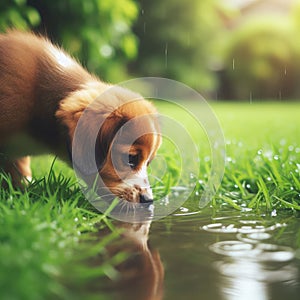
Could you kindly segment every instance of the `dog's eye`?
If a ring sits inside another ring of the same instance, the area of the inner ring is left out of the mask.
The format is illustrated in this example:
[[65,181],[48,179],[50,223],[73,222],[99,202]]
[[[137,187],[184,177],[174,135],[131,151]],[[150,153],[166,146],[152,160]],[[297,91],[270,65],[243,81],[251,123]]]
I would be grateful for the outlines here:
[[128,163],[131,168],[134,169],[138,166],[139,160],[139,155],[137,154],[133,155],[129,154],[129,161]]
[[123,154],[122,156],[122,160],[124,164],[130,166],[131,169],[135,169],[138,165],[139,161],[139,154],[133,154],[135,155],[129,154],[130,155],[126,154]]

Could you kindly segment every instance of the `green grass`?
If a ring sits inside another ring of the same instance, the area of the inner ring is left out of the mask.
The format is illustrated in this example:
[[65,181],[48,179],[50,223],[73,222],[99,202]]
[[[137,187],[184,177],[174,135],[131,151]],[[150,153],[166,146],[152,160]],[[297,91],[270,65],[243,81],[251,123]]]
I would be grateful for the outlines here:
[[[270,103],[266,102],[253,104],[247,103],[211,103],[223,131],[226,145],[226,160],[224,177],[220,188],[211,202],[214,208],[228,206],[240,210],[247,208],[259,210],[289,209],[298,211],[300,207],[300,118],[300,103]],[[192,135],[197,136],[200,144],[200,165],[199,182],[196,187],[196,195],[188,202],[197,201],[197,195],[201,195],[207,181],[210,168],[210,147],[203,131],[196,126],[192,119],[184,117],[182,121],[187,128],[191,128]],[[181,110],[173,110],[172,117],[176,120],[180,120]],[[192,111],[196,111],[197,105],[192,106]],[[162,151],[168,153],[168,149],[162,147]],[[169,111],[163,107],[164,114]]]
[[[110,257],[104,248],[118,235],[109,219],[93,210],[81,194],[72,171],[60,161],[56,161],[52,167],[53,157],[37,157],[33,161],[33,169],[36,180],[24,193],[12,188],[0,191],[0,299],[83,299],[91,299],[95,296],[84,287],[94,278],[100,278],[97,282],[102,282],[101,278],[114,278],[118,275],[113,267],[126,258],[122,252]],[[224,179],[220,188],[210,204],[216,209],[230,208],[240,210],[244,209],[263,210],[284,210],[292,214],[300,210],[300,105],[296,103],[270,103],[254,104],[240,103],[236,104],[214,103],[213,107],[219,119],[225,136],[227,157]],[[179,173],[174,152],[170,151],[170,147],[162,146],[161,154],[166,156],[169,169],[155,186],[166,192],[174,183]],[[204,138],[200,155],[201,171],[195,195],[187,202],[196,204],[198,196],[202,191],[210,169],[209,150]],[[92,234],[102,228],[109,228],[110,233],[101,239]],[[194,130],[193,135],[202,141],[203,133]],[[89,261],[97,256],[97,263],[90,266]],[[179,116],[180,112],[174,111],[174,117]],[[2,175],[1,180],[11,181]],[[97,293],[97,299],[101,299],[101,294]],[[185,123],[190,126],[188,118]]]
[[224,104],[215,106],[223,128],[227,145],[227,160],[224,179],[220,190],[216,197],[215,201],[221,203],[228,198],[233,201],[240,209],[244,207],[273,210],[278,209],[287,209],[299,210],[300,198],[300,139],[300,103],[294,103],[281,104],[277,103],[268,103],[248,104],[244,103],[231,107]]
[[[117,275],[114,266],[124,260],[124,253],[119,253],[112,257],[105,252],[105,248],[119,233],[113,229],[112,224],[105,215],[100,215],[92,209],[84,198],[75,181],[51,169],[48,174],[30,185],[25,192],[18,191],[9,186],[9,190],[1,190],[0,213],[0,291],[1,299],[73,299],[92,298],[85,286],[88,281],[94,278],[113,278]],[[100,241],[92,233],[97,232],[104,226],[113,230]],[[97,257],[97,263],[90,268],[87,263],[92,257]],[[50,157],[38,158],[35,163],[42,161],[50,161]],[[67,168],[61,163],[57,162],[57,168]],[[9,179],[2,175],[1,180],[10,183]]]

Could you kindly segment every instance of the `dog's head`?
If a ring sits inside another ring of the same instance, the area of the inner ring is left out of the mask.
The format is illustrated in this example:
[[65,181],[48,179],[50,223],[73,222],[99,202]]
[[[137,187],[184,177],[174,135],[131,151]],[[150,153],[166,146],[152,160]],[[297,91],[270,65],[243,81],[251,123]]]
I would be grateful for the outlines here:
[[155,116],[155,111],[153,106],[147,101],[139,99],[122,105],[109,115],[104,122],[99,132],[96,147],[96,158],[102,180],[111,191],[120,198],[132,202],[139,202],[143,203],[152,201],[152,194],[147,175],[147,167],[154,157],[161,142],[157,120]]
[[73,159],[75,154],[83,159],[72,161],[86,180],[96,167],[102,183],[101,190],[103,194],[111,193],[119,198],[132,202],[146,203],[152,201],[152,194],[147,175],[147,167],[155,155],[161,143],[158,121],[156,115],[156,111],[153,105],[136,94],[121,88],[114,88],[110,91],[105,92],[87,107],[83,100],[83,95],[85,98],[93,97],[94,89],[88,89],[75,93],[61,103],[57,115],[69,129],[69,134],[72,141],[80,117],[85,114],[81,127],[80,141],[73,142]]

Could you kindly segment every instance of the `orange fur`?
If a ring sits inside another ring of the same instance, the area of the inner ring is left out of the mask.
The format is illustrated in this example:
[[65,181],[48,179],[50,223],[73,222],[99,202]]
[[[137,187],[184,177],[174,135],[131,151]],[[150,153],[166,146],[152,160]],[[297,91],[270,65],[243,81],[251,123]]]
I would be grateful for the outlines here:
[[[91,117],[84,125],[87,133],[85,139],[89,140],[89,133],[96,129],[101,119],[106,119],[98,133],[96,155],[97,163],[101,166],[99,172],[104,182],[115,195],[130,201],[139,202],[142,194],[147,192],[138,185],[125,187],[123,181],[122,166],[113,166],[110,156],[111,145],[119,129],[128,121],[140,116],[147,116],[139,126],[143,126],[152,130],[150,134],[143,135],[131,145],[130,152],[141,152],[139,164],[132,170],[136,174],[154,155],[160,143],[157,121],[153,114],[156,112],[152,104],[131,91],[120,88],[109,89],[111,85],[105,83],[89,73],[62,50],[56,47],[46,39],[29,33],[12,31],[5,34],[0,35],[0,103],[1,107],[0,124],[0,168],[11,174],[16,185],[20,185],[21,177],[31,177],[30,160],[26,156],[35,154],[52,153],[70,163],[68,155],[67,145],[72,145],[73,136],[78,122],[83,113],[88,107]],[[136,128],[132,128],[125,134],[133,134]],[[84,147],[78,150],[85,156]],[[135,99],[140,101],[128,102]]]

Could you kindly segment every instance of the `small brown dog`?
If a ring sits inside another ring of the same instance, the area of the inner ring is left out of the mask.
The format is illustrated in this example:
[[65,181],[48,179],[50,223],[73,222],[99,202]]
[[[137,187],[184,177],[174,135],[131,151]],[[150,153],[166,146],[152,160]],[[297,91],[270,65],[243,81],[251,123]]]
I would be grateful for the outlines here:
[[[0,35],[0,168],[11,175],[13,182],[16,186],[20,185],[24,178],[31,179],[30,159],[28,155],[47,153],[53,153],[63,160],[72,164],[71,149],[74,135],[78,121],[88,106],[90,114],[84,125],[87,140],[91,131],[98,130],[96,126],[102,125],[98,132],[94,155],[98,167],[98,171],[104,183],[114,195],[132,202],[146,202],[152,200],[152,193],[148,183],[146,168],[148,164],[154,156],[161,142],[157,120],[155,116],[156,111],[150,102],[143,99],[137,94],[123,88],[111,89],[111,85],[104,83],[89,73],[63,51],[52,44],[46,39],[33,34],[11,31],[6,34]],[[129,126],[127,131],[122,133],[121,142],[116,147],[117,158],[112,159],[111,154],[112,145],[116,135],[120,135],[122,127],[127,121],[143,116],[142,121],[137,121],[135,126]],[[126,140],[135,133],[135,127],[144,127],[144,134],[140,136],[130,145],[126,145]],[[85,155],[86,140],[82,143],[76,144],[76,152]],[[78,165],[80,171],[84,174],[88,173],[88,165]],[[90,104],[97,98],[97,105]]]

